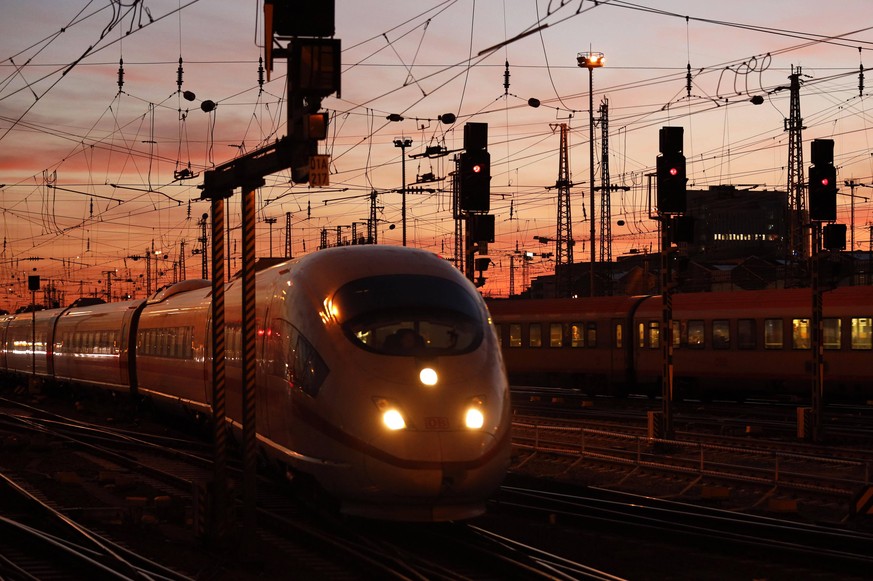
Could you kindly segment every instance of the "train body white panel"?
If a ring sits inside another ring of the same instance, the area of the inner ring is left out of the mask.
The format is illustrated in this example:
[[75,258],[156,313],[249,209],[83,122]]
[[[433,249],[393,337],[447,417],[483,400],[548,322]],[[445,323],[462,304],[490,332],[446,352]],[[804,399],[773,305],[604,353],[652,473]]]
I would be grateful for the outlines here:
[[[468,518],[483,513],[486,500],[504,477],[510,461],[511,433],[510,397],[504,364],[486,305],[474,287],[457,269],[431,252],[399,247],[364,245],[324,250],[262,270],[256,277],[257,370],[255,386],[258,439],[266,455],[295,472],[308,475],[338,500],[345,513],[383,519],[424,521]],[[208,413],[212,397],[211,290],[206,281],[185,281],[142,301],[65,312],[61,310],[37,312],[37,334],[43,333],[50,348],[54,323],[60,317],[57,360],[52,361],[52,348],[38,353],[38,374],[110,387],[128,387],[135,392]],[[242,420],[242,311],[241,280],[227,284],[225,297],[226,411],[229,424],[239,431]],[[0,331],[6,328],[3,358],[7,370],[29,372],[32,327],[26,314],[0,321]]]

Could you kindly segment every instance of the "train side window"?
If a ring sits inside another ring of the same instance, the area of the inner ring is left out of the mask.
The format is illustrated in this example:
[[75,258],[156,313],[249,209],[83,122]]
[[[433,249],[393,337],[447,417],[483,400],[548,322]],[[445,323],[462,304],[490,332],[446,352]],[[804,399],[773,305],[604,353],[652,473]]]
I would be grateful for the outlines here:
[[674,349],[681,346],[681,323],[677,320],[672,320],[672,329],[671,336]]
[[623,346],[623,325],[620,321],[614,324],[614,332],[615,348],[621,349]]
[[553,323],[555,322],[549,324],[549,347],[563,347],[563,323]]
[[509,324],[509,347],[514,348],[518,348],[522,347],[522,333],[521,324],[515,323]]
[[530,323],[529,326],[529,343],[528,343],[530,347],[537,347],[537,348],[542,346],[542,325],[539,323]]
[[807,318],[796,318],[792,320],[792,343],[793,349],[810,349],[811,345],[810,326],[810,320]]
[[687,323],[687,344],[689,348],[703,349],[705,345],[705,324],[703,320],[689,320]]
[[650,321],[648,327],[648,346],[653,349],[660,348],[660,321]]
[[822,320],[823,330],[823,345],[824,349],[835,350],[841,349],[841,319],[837,318],[826,318]]
[[765,349],[783,349],[783,323],[782,319],[766,319],[764,322],[764,345]]
[[853,350],[870,350],[873,346],[873,318],[867,317],[853,318],[851,320],[851,345]]
[[589,348],[593,348],[597,346],[597,325],[593,322],[588,322],[586,329],[586,343]]
[[730,349],[730,328],[728,320],[714,320],[712,323],[712,343],[714,349]]
[[582,323],[572,323],[570,326],[570,335],[571,347],[576,348],[584,346],[584,328]]
[[638,344],[639,348],[645,348],[645,337],[646,339],[645,324],[640,322],[638,325]]
[[756,349],[756,321],[753,319],[737,319],[737,345],[739,349]]

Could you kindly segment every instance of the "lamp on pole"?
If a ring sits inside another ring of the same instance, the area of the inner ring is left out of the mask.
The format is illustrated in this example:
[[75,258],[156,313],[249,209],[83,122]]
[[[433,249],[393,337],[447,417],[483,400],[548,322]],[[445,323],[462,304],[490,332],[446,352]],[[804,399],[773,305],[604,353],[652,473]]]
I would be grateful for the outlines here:
[[605,55],[601,52],[594,52],[577,53],[577,62],[579,67],[587,68],[589,72],[589,158],[590,167],[589,182],[590,193],[589,197],[590,241],[590,297],[595,295],[595,262],[596,258],[595,249],[595,237],[596,233],[595,226],[595,207],[594,184],[595,171],[594,164],[594,122],[593,99],[593,69],[602,67],[605,63]]
[[402,245],[407,246],[406,211],[406,193],[405,148],[412,146],[412,139],[408,138],[396,138],[394,141],[394,146],[401,148],[402,154],[402,208],[401,212],[402,224]]

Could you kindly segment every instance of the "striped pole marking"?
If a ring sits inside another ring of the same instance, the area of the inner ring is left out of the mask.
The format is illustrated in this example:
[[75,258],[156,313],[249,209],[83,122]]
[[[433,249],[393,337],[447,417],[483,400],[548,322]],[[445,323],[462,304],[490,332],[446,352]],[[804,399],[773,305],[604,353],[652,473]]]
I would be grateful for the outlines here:
[[214,501],[214,508],[212,532],[214,538],[219,541],[225,537],[227,530],[227,445],[226,418],[225,379],[225,354],[226,350],[225,335],[225,237],[224,233],[225,215],[224,199],[219,194],[211,199],[212,223],[212,324],[211,328],[212,350],[212,392],[214,481],[213,485]]
[[259,184],[243,188],[242,213],[242,237],[243,245],[242,268],[242,304],[243,350],[242,354],[243,376],[242,392],[243,398],[243,461],[244,465],[243,482],[243,525],[244,539],[251,541],[255,539],[256,529],[256,489],[257,467],[256,406],[257,337],[256,320],[256,288],[255,281],[256,239],[255,232],[256,224],[255,189]]

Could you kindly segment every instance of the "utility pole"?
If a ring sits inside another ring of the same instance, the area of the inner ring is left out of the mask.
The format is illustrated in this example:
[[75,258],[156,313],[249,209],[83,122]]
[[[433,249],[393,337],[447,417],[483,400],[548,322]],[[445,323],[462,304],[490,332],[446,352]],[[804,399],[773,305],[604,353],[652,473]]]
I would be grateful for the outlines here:
[[787,262],[786,267],[792,269],[803,263],[808,255],[808,247],[804,233],[805,211],[804,182],[804,173],[802,146],[802,136],[803,122],[800,112],[800,85],[801,67],[792,67],[792,73],[789,77],[790,81],[790,117],[784,121],[784,130],[789,132],[789,145],[787,187],[789,202],[789,238]]
[[[568,126],[565,122],[557,126],[560,131],[560,143],[558,177],[555,185],[558,191],[557,228],[555,258],[555,273],[556,277],[555,292],[555,298],[571,297],[573,293],[572,283],[573,245],[570,194],[571,183],[569,178],[568,157]],[[552,125],[553,131],[556,126]]]
[[291,223],[292,216],[291,212],[286,212],[285,234],[286,242],[285,258],[293,258],[292,241],[292,221]]

